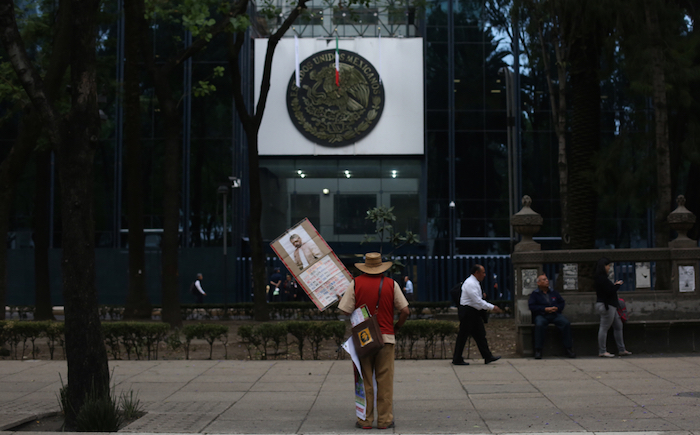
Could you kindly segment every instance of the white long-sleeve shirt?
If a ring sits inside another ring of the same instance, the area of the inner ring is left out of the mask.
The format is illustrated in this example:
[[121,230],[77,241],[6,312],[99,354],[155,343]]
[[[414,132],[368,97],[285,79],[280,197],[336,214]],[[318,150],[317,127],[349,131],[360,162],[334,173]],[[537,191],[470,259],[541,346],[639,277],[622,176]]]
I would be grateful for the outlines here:
[[470,277],[465,280],[461,288],[462,291],[460,299],[460,305],[466,305],[474,308],[478,310],[492,310],[495,306],[485,301],[482,296],[482,290],[479,282],[474,275],[470,275]]
[[204,292],[199,279],[198,278],[195,282],[195,286],[198,291],[202,294],[204,295],[206,293]]

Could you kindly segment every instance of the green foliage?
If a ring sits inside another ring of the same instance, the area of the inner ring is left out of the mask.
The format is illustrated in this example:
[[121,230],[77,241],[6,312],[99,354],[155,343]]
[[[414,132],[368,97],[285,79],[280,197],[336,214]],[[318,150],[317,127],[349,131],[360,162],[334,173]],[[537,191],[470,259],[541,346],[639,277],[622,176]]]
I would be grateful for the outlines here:
[[416,345],[421,338],[424,342],[423,357],[427,359],[436,357],[436,346],[439,342],[441,351],[440,357],[444,358],[447,351],[447,341],[455,337],[458,331],[458,323],[450,321],[426,320],[409,320],[397,331],[396,336],[397,350],[401,357],[406,357],[406,351],[409,359],[417,358],[418,354]]
[[286,324],[278,322],[273,322],[271,323],[264,323],[257,326],[257,332],[260,336],[263,353],[263,359],[267,359],[268,354],[268,346],[272,346],[275,355],[279,354],[279,347],[281,343],[287,341],[287,331]]
[[77,431],[82,432],[117,432],[121,426],[124,420],[122,414],[119,409],[118,401],[113,393],[109,392],[105,393],[100,392],[93,386],[86,396],[82,406],[77,412],[75,422]]
[[58,342],[64,348],[64,336],[65,324],[61,322],[51,321],[44,321],[44,334],[47,339],[47,345],[49,349],[50,355],[50,359],[53,360],[55,347]]
[[319,355],[320,347],[323,341],[332,338],[332,330],[329,326],[329,322],[311,321],[309,326],[307,338],[308,341],[311,346],[312,356],[313,360],[319,360]]
[[250,359],[253,359],[253,349],[259,348],[261,344],[261,339],[256,333],[253,326],[249,325],[241,325],[238,330],[238,334],[242,342],[244,343],[249,354]]
[[[388,255],[392,255],[394,251],[408,244],[416,244],[421,242],[419,236],[411,231],[407,231],[404,233],[395,230],[394,224],[397,219],[393,212],[394,207],[379,206],[381,207],[375,207],[367,211],[367,215],[365,219],[372,221],[376,226],[375,235],[365,235],[361,244],[367,243],[376,240],[380,243],[380,254],[383,254],[383,246],[385,242],[389,242],[392,246],[392,250]],[[399,273],[403,270],[404,266],[398,259],[394,259],[394,263],[391,269],[391,273]]]
[[135,395],[133,391],[129,389],[128,394],[126,391],[121,393],[119,399],[119,404],[121,409],[122,415],[125,421],[131,421],[136,419],[140,417],[144,413],[138,394]]
[[[304,358],[304,342],[309,330],[309,322],[305,321],[288,321],[287,324],[287,331],[293,336],[298,347],[300,358],[302,361]],[[239,333],[240,335],[240,328]]]
[[408,359],[414,359],[414,354],[413,354],[415,346],[421,335],[419,323],[412,321],[406,321],[402,327],[397,331],[395,336],[396,344],[396,349],[401,356],[404,356],[406,351],[408,351]]
[[332,338],[337,346],[337,359],[344,359],[345,355],[345,352],[341,351],[341,345],[345,342],[346,338],[346,323],[343,321],[336,322],[327,322],[328,332],[331,338]]
[[250,19],[247,14],[243,14],[230,18],[230,22],[232,26],[234,33],[243,32],[250,26]]
[[[21,85],[16,80],[16,74],[15,74],[11,64],[3,61],[4,62],[0,62],[0,99],[6,103],[12,103],[14,104],[20,102],[25,101],[26,95]],[[0,125],[8,117],[13,115],[15,111],[8,111],[0,120]],[[0,57],[0,61],[4,58]]]
[[200,323],[196,324],[184,326],[182,330],[185,340],[184,344],[186,359],[189,359],[189,353],[192,339],[203,339],[209,344],[210,350],[209,359],[212,359],[213,345],[216,340],[220,340],[226,349],[228,337],[228,326],[206,323]]
[[209,42],[213,35],[209,32],[210,28],[216,24],[217,20],[212,17],[212,10],[222,14],[228,14],[228,3],[224,2],[193,0],[174,1],[156,0],[151,0],[146,2],[145,18],[149,20],[162,20],[169,23],[182,25],[186,30],[190,31],[194,38],[202,38]]

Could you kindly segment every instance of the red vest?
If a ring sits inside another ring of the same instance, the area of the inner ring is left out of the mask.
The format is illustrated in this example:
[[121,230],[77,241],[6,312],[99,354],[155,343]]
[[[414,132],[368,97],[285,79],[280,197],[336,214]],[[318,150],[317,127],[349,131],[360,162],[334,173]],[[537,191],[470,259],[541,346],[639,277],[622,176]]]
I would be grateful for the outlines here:
[[[377,315],[375,312],[381,277],[381,275],[373,275],[363,274],[355,278],[355,291],[356,307],[366,305],[373,316]],[[390,278],[384,277],[381,294],[381,299],[379,306],[378,321],[382,334],[394,335],[394,281]]]

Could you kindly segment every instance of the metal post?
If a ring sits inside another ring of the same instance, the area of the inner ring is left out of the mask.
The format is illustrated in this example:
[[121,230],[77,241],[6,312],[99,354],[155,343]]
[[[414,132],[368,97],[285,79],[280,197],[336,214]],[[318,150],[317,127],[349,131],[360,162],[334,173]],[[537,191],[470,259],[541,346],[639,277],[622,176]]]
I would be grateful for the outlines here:
[[[499,74],[504,76],[506,90],[507,116],[507,148],[508,170],[508,195],[509,217],[513,215],[517,207],[515,201],[516,193],[514,171],[514,151],[515,133],[514,129],[515,125],[514,116],[513,75],[508,67],[504,67],[499,70]],[[513,252],[514,240],[515,237],[513,227],[510,226],[509,238],[510,238],[510,252]]]
[[227,295],[228,291],[227,280],[227,199],[228,193],[226,193],[223,198],[223,217],[224,223],[223,246],[224,272],[224,315],[227,316],[227,304],[228,300]]
[[[454,39],[454,0],[449,0],[448,3],[448,80],[449,84],[448,103],[448,162],[449,196],[449,205],[448,209],[449,217],[449,250],[450,260],[454,259],[456,252],[455,240],[456,234],[456,211],[455,160],[456,156],[455,147],[455,95],[454,97],[455,67],[454,52],[455,48]],[[448,267],[448,278],[451,285],[455,280],[455,271],[451,260]]]
[[223,282],[224,290],[223,288],[224,306],[224,317],[227,313],[228,292],[227,279],[227,234],[228,230],[227,225],[227,199],[229,190],[228,186],[223,185],[218,188],[218,193],[221,193],[223,197],[223,223],[222,227],[223,231]]

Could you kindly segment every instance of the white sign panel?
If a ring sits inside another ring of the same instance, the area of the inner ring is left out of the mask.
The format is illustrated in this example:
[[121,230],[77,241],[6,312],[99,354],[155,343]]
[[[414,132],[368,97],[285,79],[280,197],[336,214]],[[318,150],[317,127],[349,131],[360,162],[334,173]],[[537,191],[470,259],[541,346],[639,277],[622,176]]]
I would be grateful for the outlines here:
[[578,264],[574,263],[569,264],[563,264],[563,290],[578,290]]
[[322,311],[339,299],[344,294],[353,278],[308,219],[304,219],[288,230],[270,244],[279,257],[318,308]]
[[[342,146],[325,146],[316,144],[302,135],[292,122],[287,106],[287,88],[295,71],[295,47],[293,38],[283,38],[276,48],[273,60],[270,89],[259,135],[259,154],[279,156],[290,155],[424,155],[424,99],[423,42],[422,38],[382,38],[380,43],[378,38],[339,39],[339,49],[356,53],[371,63],[381,75],[384,92],[384,104],[381,116],[372,131],[356,142]],[[336,39],[300,38],[298,50],[300,62],[319,52],[335,49]],[[255,100],[257,105],[268,39],[255,39]]]
[[522,269],[521,274],[522,272],[522,293],[524,296],[528,295],[537,289],[537,285],[536,281],[538,273],[538,269]]
[[682,266],[678,266],[679,282],[679,292],[695,292],[695,270],[694,266]]
[[651,272],[650,263],[646,262],[635,262],[635,280],[637,289],[647,288],[651,288]]

